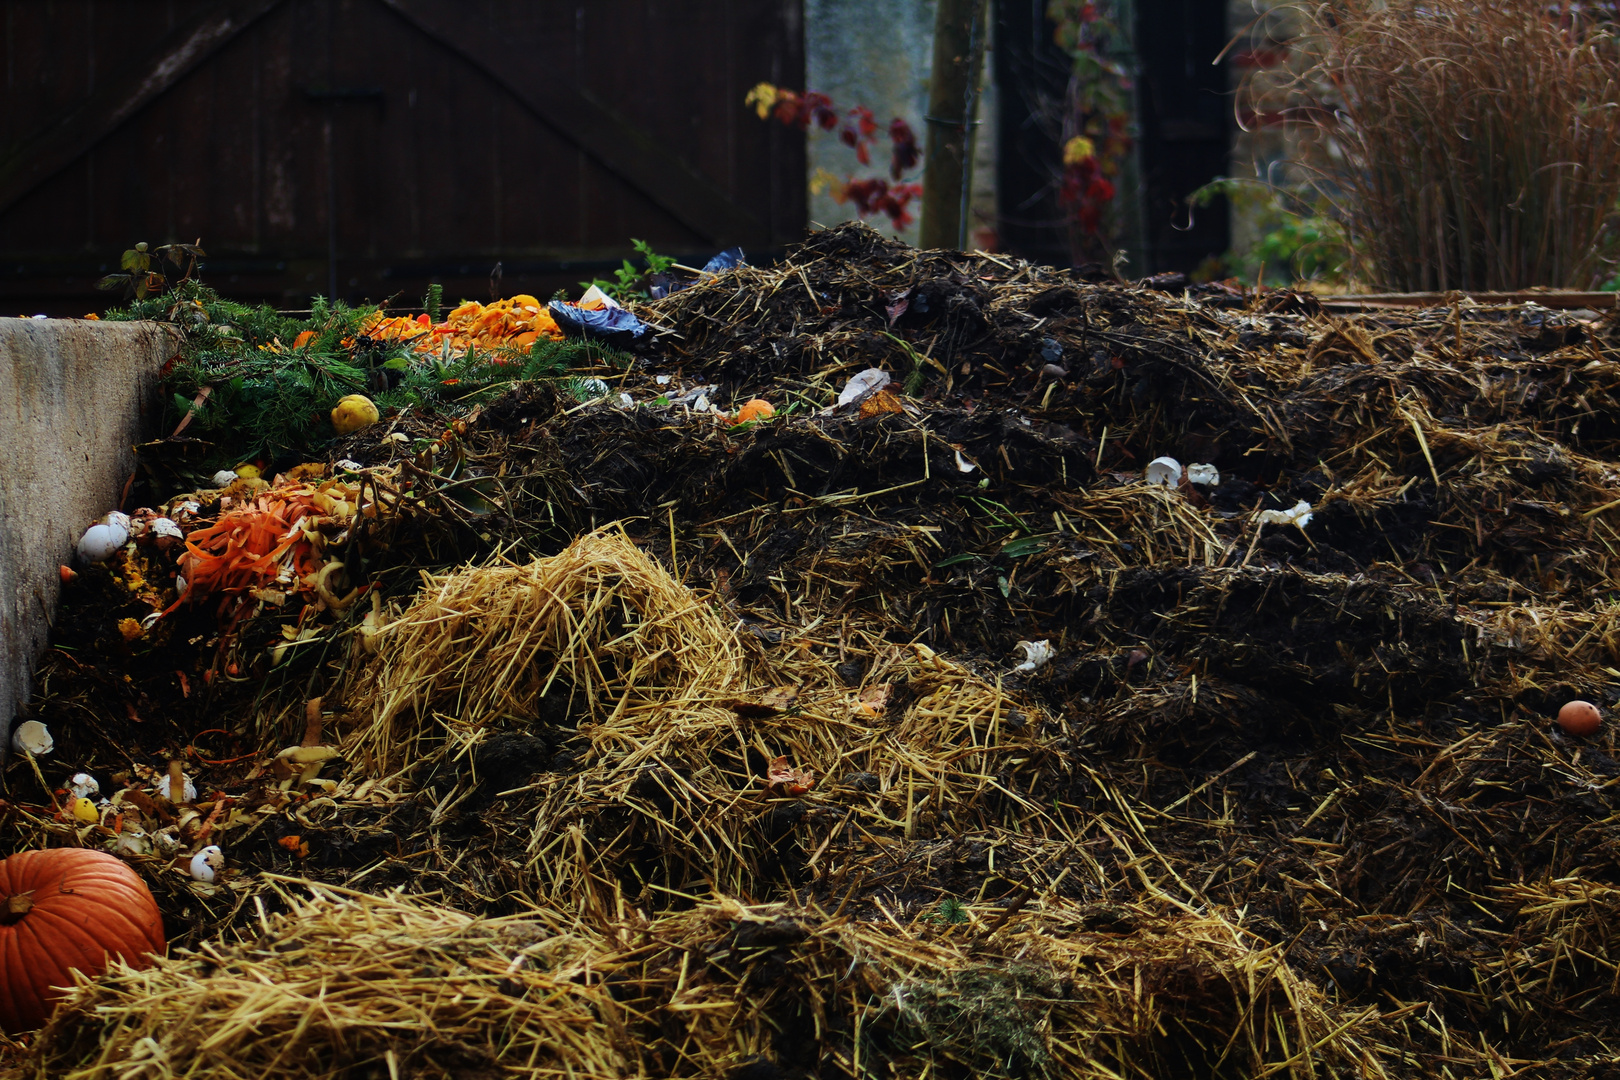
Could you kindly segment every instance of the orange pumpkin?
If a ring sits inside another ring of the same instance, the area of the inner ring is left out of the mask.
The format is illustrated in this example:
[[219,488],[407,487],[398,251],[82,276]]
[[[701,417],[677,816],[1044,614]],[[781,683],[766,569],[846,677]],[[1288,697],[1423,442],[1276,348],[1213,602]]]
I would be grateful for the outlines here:
[[93,977],[104,972],[113,956],[120,957],[133,966],[146,967],[165,946],[161,917],[148,888],[131,868],[110,854],[89,849],[61,848],[22,852],[0,861],[0,1027],[12,1035],[42,1026],[63,991],[52,988],[72,986],[71,968]]

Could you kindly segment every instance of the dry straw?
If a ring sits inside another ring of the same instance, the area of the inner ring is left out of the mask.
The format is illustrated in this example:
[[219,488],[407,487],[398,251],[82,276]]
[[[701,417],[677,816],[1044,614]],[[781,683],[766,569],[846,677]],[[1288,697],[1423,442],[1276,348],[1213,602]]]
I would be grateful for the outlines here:
[[167,959],[142,972],[120,967],[99,982],[83,982],[31,1049],[29,1076],[92,1080],[504,1076],[527,1078],[721,1077],[745,1065],[809,1068],[821,1075],[958,1075],[1097,1078],[1174,1075],[1320,1077],[1356,1075],[1377,1011],[1334,1011],[1282,961],[1281,951],[1250,940],[1219,916],[1137,907],[1098,912],[1066,902],[1007,915],[989,907],[963,907],[960,926],[930,920],[864,922],[779,904],[749,907],[724,899],[650,921],[633,911],[584,922],[543,910],[503,919],[478,919],[428,903],[280,879],[276,887],[289,912],[261,920],[259,937]]
[[[605,905],[616,892],[638,897],[648,889],[760,897],[771,884],[813,870],[834,871],[839,847],[861,838],[930,836],[942,827],[974,830],[1012,819],[1038,831],[1050,827],[1046,793],[1061,786],[1068,767],[1059,748],[1061,729],[1042,709],[1016,702],[997,685],[921,648],[887,648],[858,687],[845,686],[826,662],[798,649],[769,667],[777,681],[794,685],[799,697],[785,711],[749,707],[766,696],[748,692],[728,705],[671,703],[627,709],[585,731],[591,741],[584,766],[575,775],[550,773],[535,782],[540,801],[529,849],[542,894],[558,900],[586,895]],[[813,776],[814,788],[796,799],[766,787],[768,762],[780,757]],[[795,828],[801,820],[819,827]]]
[[734,688],[741,672],[741,653],[734,636],[713,612],[615,528],[582,536],[559,555],[519,565],[504,562],[440,575],[425,574],[416,602],[386,630],[370,705],[372,718],[346,749],[388,773],[412,765],[418,756],[417,738],[441,721],[454,728],[470,731],[499,718],[533,722],[541,697],[556,689],[566,694],[571,708],[598,720],[617,715],[634,706],[721,695]]
[[291,910],[261,921],[261,937],[235,944],[209,941],[193,954],[170,957],[141,972],[120,965],[100,982],[83,982],[36,1041],[30,1075],[58,1080],[245,1080],[330,1080],[337,1077],[438,1077],[495,1076],[613,1078],[636,1075],[617,1030],[622,1012],[589,974],[594,942],[576,942],[555,919],[534,916],[487,920],[395,896],[373,896],[306,882],[284,881],[278,891]]
[[[745,646],[713,607],[682,585],[615,527],[584,536],[558,555],[518,567],[502,562],[426,578],[416,601],[389,629],[361,701],[373,718],[354,734],[348,752],[394,772],[465,754],[492,731],[539,729],[541,700],[549,693],[570,695],[578,730],[551,730],[554,741],[570,740],[575,767],[548,771],[513,797],[534,808],[528,871],[537,893],[556,902],[610,905],[655,889],[755,897],[815,862],[816,851],[863,835],[928,836],[946,819],[957,829],[1047,820],[1046,795],[1066,775],[1061,725],[1039,707],[1014,701],[993,678],[979,677],[921,647],[880,646],[861,683],[850,686],[806,640],[745,665]],[[767,785],[769,763],[779,757],[814,777],[801,799]],[[839,840],[811,841],[793,825],[804,815],[837,829]],[[468,792],[463,784],[440,807]]]

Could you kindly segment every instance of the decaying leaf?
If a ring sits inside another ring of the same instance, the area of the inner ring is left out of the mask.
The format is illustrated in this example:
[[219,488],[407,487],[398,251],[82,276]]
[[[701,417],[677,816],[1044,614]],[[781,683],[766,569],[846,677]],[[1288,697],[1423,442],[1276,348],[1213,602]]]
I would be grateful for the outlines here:
[[887,389],[878,391],[861,403],[859,415],[862,419],[881,414],[890,413],[903,413],[904,409],[897,396]]
[[793,768],[787,756],[780,756],[769,763],[765,786],[771,794],[781,796],[795,796],[802,795],[812,790],[815,785],[814,773],[810,770]]
[[752,695],[748,698],[732,700],[730,707],[738,716],[749,718],[761,718],[776,715],[787,711],[793,707],[799,694],[798,688],[794,686],[782,686],[768,689]]
[[868,686],[861,690],[854,705],[855,716],[871,719],[881,717],[887,710],[892,684],[888,683],[881,683]]

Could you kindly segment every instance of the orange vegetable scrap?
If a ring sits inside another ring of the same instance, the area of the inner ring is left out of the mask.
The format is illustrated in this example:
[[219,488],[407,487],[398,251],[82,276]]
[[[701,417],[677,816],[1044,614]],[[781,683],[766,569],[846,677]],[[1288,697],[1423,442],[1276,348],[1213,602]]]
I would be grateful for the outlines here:
[[775,414],[774,406],[764,399],[755,398],[745,403],[738,411],[736,420],[738,424],[770,418]]
[[284,594],[295,591],[324,596],[322,572],[328,568],[322,525],[338,532],[349,525],[356,514],[367,510],[358,506],[359,487],[339,480],[320,482],[293,481],[267,490],[244,505],[223,512],[217,521],[189,533],[179,564],[180,575],[187,581],[187,591],[173,607],[217,594],[227,598],[255,590],[280,587]]
[[505,349],[526,349],[542,336],[560,342],[564,336],[544,304],[532,295],[520,294],[488,305],[468,301],[451,311],[443,323],[434,326],[425,314],[413,318],[375,313],[362,325],[361,333],[375,340],[403,340],[411,343],[414,351],[438,355],[447,345],[452,356],[462,356],[470,349],[489,352]]

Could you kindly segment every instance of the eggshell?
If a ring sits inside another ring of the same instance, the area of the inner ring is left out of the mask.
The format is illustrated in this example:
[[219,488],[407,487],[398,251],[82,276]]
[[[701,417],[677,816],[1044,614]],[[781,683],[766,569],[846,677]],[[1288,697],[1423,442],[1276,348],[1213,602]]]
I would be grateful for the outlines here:
[[1577,736],[1589,736],[1598,732],[1601,722],[1601,714],[1597,707],[1589,702],[1581,700],[1573,700],[1564,704],[1557,715],[1557,723],[1566,733]]
[[16,725],[11,734],[11,746],[17,753],[41,756],[49,754],[54,748],[54,740],[45,725],[39,721],[29,720]]
[[119,529],[107,524],[96,524],[87,529],[79,543],[78,550],[80,557],[88,562],[100,563],[109,559],[121,548],[128,538],[127,530]]
[[215,881],[217,872],[224,868],[225,859],[219,846],[210,845],[195,854],[190,861],[189,868],[190,874],[195,880],[206,883]]
[[[184,777],[182,787],[182,801],[189,803],[195,801],[197,797],[197,789],[190,777]],[[173,799],[170,793],[170,777],[165,774],[158,781],[156,788],[156,794],[161,797]]]
[[1183,472],[1181,465],[1176,459],[1167,456],[1153,459],[1147,466],[1145,472],[1145,480],[1149,484],[1175,488],[1179,483]]

